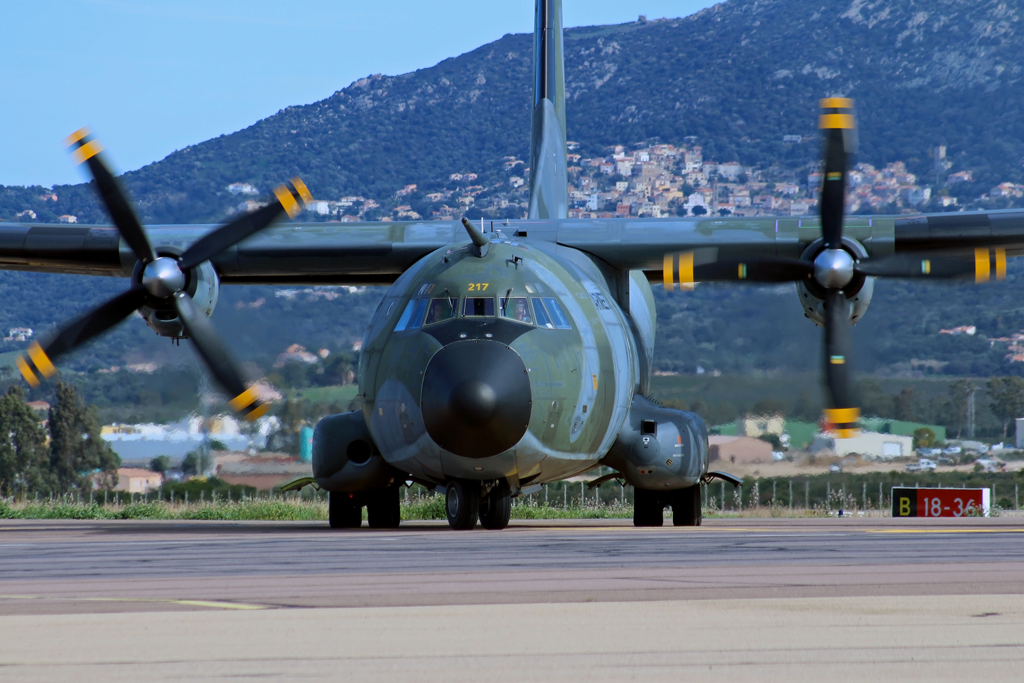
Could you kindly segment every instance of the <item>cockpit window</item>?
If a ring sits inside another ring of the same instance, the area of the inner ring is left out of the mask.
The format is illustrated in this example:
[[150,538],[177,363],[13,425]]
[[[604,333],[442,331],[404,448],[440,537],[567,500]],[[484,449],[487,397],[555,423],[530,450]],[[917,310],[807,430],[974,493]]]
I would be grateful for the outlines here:
[[422,299],[417,301],[416,307],[409,322],[407,329],[411,330],[418,329],[422,326],[428,303],[428,299]]
[[571,326],[560,305],[557,299],[552,297],[544,297],[543,300],[547,309],[553,320],[557,329],[571,329]]
[[424,325],[428,325],[448,320],[454,316],[454,310],[452,306],[452,300],[445,298],[435,298],[430,300],[430,304]]
[[538,326],[550,329],[572,329],[560,306],[559,302],[554,297],[534,297],[532,300],[534,310]]
[[525,323],[530,324],[533,322],[527,298],[525,297],[517,297],[507,298],[502,297],[499,301],[499,306],[503,317]]
[[414,299],[409,301],[397,323],[395,328],[395,332],[400,332],[406,330],[410,330],[419,329],[423,322],[424,315],[427,309],[428,300],[424,299],[418,300]]
[[416,306],[416,300],[410,300],[404,310],[397,323],[396,322],[395,332],[400,332],[405,330],[411,318]]
[[464,302],[463,315],[467,317],[480,317],[484,316],[491,317],[495,316],[494,305],[494,299],[490,297],[467,297]]

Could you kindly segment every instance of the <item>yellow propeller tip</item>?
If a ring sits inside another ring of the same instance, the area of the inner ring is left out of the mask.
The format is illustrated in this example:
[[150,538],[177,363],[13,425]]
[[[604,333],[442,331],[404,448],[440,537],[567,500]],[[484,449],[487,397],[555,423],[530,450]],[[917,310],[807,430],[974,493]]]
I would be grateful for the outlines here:
[[65,144],[69,147],[80,141],[91,134],[90,130],[84,126],[65,138]]
[[294,177],[291,182],[304,202],[309,202],[313,201],[313,197],[304,182],[298,177]]
[[835,97],[825,98],[820,100],[819,104],[822,109],[853,109],[853,99],[849,98]]

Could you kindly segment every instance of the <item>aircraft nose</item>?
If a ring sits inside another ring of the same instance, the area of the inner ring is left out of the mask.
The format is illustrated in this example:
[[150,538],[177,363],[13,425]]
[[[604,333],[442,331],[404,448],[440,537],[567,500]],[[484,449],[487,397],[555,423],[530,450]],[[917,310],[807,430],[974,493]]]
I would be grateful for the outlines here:
[[421,396],[424,425],[431,438],[445,450],[463,457],[481,458],[499,454],[515,446],[526,432],[530,421],[532,398],[528,372],[520,356],[505,344],[483,340],[468,340],[447,345],[432,357],[425,371]]

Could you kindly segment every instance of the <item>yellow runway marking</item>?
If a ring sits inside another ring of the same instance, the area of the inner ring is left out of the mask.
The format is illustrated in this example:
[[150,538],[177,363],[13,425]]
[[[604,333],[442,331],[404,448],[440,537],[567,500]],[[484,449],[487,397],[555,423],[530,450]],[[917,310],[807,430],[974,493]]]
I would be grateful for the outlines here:
[[867,533],[894,534],[958,534],[981,533],[1024,533],[1024,528],[1007,528],[1003,529],[895,529],[887,530],[883,529],[871,530],[863,530]]
[[71,597],[49,596],[17,595],[0,595],[0,600],[38,600],[61,601],[90,602],[119,602],[171,604],[233,610],[258,610],[267,609],[267,606],[217,601],[189,600],[144,598],[91,597]]
[[[866,529],[848,528],[844,529],[794,528],[773,527],[769,528],[729,527],[719,527],[710,525],[699,527],[673,527],[670,523],[662,527],[651,527],[643,530],[663,530],[719,532],[752,532],[766,534],[778,533],[797,534],[802,533],[815,534],[828,533],[836,531],[844,533],[897,534],[958,534],[981,533],[1024,533],[1024,528],[964,529]],[[534,526],[530,525],[518,526],[512,525],[520,531],[536,531],[540,532],[561,531],[585,532],[634,531],[634,526],[597,526],[591,527],[561,526]]]

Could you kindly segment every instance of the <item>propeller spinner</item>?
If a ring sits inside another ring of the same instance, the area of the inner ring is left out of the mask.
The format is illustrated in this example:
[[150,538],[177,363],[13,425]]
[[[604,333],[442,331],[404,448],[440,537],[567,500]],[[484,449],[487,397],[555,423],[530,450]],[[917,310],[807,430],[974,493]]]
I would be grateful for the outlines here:
[[1006,278],[1006,253],[1004,249],[974,249],[973,258],[950,256],[936,258],[922,253],[905,253],[882,257],[857,259],[843,244],[843,227],[847,172],[857,144],[852,100],[848,98],[821,99],[819,125],[824,137],[824,173],[820,204],[823,249],[810,261],[787,258],[768,258],[739,261],[718,258],[717,248],[664,255],[664,281],[667,289],[703,281],[748,281],[762,283],[808,280],[824,291],[824,375],[829,404],[824,418],[844,438],[856,435],[860,412],[849,367],[851,340],[850,303],[844,290],[859,277],[950,278],[973,276],[976,282]]
[[313,199],[306,187],[298,177],[274,190],[276,201],[220,226],[195,242],[179,257],[157,255],[119,184],[100,156],[103,147],[85,128],[68,137],[67,143],[76,161],[87,164],[96,183],[96,188],[114,224],[139,261],[130,289],[60,327],[58,331],[44,343],[33,343],[16,363],[29,385],[38,386],[42,377],[52,377],[56,372],[55,359],[108,330],[142,307],[172,310],[176,312],[187,336],[210,371],[233,398],[228,405],[251,422],[264,414],[270,406],[263,404],[255,387],[247,388],[240,368],[214,330],[207,317],[201,313],[186,290],[189,279],[189,271],[266,227],[284,213],[294,217],[301,209],[300,203]]

